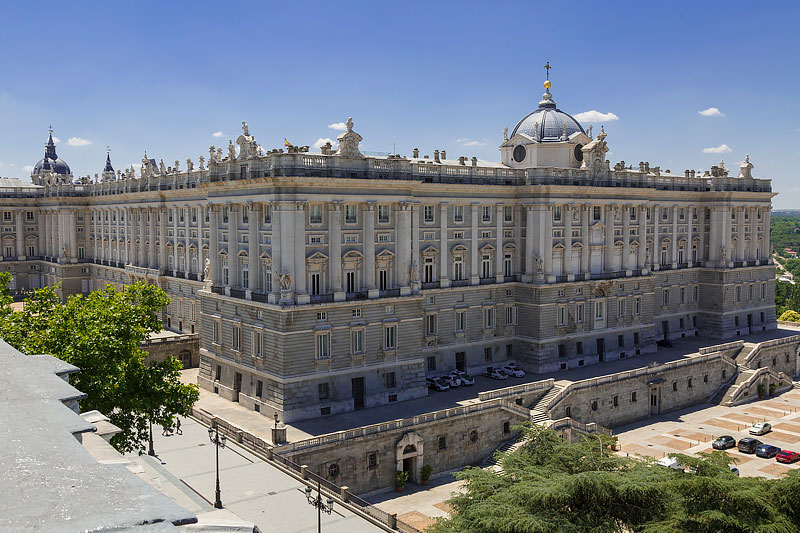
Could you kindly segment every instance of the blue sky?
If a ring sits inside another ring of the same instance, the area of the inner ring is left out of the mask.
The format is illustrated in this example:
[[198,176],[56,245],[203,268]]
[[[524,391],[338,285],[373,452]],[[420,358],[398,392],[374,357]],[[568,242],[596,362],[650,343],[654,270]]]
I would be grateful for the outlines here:
[[[50,2],[5,2],[0,8],[3,72],[0,85],[0,176],[28,177],[24,167],[40,160],[50,123],[60,141],[58,152],[78,176],[102,171],[107,144],[116,169],[140,162],[143,152],[166,163],[207,154],[209,145],[225,146],[238,135],[242,119],[265,148],[282,146],[284,136],[298,146],[340,134],[328,126],[353,117],[364,150],[390,152],[395,142],[398,153],[408,155],[415,146],[425,154],[444,148],[452,159],[462,154],[496,161],[503,131],[536,107],[541,95],[545,61],[551,61],[552,92],[561,109],[574,115],[593,110],[618,117],[605,123],[612,161],[643,162],[680,172],[687,168],[706,169],[722,160],[735,168],[749,152],[756,176],[772,178],[778,208],[800,207],[800,183],[796,180],[800,130],[798,28],[800,3],[708,2],[370,2],[192,3],[136,1],[126,3]],[[699,112],[715,107],[721,114],[705,116]],[[724,152],[703,153],[711,147]]]

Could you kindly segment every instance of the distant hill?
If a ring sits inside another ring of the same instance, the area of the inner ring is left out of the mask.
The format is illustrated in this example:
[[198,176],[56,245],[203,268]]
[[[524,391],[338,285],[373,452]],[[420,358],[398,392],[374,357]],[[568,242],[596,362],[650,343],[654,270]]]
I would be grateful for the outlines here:
[[785,255],[781,252],[787,247],[791,247],[794,251],[800,251],[800,210],[786,210],[784,211],[774,211],[771,220],[771,240],[774,250],[780,255]]
[[782,216],[796,218],[800,218],[800,210],[796,209],[780,209],[776,210],[772,210],[772,217],[778,216]]

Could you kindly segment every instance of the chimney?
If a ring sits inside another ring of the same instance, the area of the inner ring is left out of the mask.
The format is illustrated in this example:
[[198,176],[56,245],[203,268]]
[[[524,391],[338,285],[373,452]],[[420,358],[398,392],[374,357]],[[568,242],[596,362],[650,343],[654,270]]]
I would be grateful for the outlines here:
[[434,161],[436,162],[440,162],[439,150],[435,148],[434,153]]
[[441,158],[442,160],[446,160],[446,150],[442,149],[444,150],[441,150]]
[[418,148],[414,148],[413,151],[413,157],[415,158],[419,158],[419,150]]
[[477,157],[474,156],[471,158],[472,166],[475,167],[477,166],[477,161],[478,161]]

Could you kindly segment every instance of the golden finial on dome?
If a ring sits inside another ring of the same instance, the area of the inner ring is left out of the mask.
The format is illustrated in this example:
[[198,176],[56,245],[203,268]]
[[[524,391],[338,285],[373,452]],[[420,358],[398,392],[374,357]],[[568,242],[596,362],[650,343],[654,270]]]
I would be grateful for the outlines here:
[[547,79],[544,83],[544,88],[549,90],[551,86],[551,82],[548,80]]
[[544,88],[549,90],[551,86],[551,82],[549,80],[549,70],[552,68],[548,61],[547,61],[545,66],[544,67],[546,70],[546,80],[544,83]]

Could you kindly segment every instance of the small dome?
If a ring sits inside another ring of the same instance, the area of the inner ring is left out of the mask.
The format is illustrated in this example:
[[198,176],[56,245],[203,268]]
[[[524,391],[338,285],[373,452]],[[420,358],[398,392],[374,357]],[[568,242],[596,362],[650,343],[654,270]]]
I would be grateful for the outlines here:
[[[564,132],[564,127],[566,123],[566,136],[568,137],[577,132],[586,133],[580,123],[570,115],[558,109],[548,89],[537,109],[519,121],[512,133],[512,137],[519,132],[529,136],[542,142],[560,142]],[[538,132],[535,131],[538,123]]]
[[34,175],[43,173],[44,172],[51,172],[62,175],[68,175],[72,173],[67,163],[58,157],[55,149],[55,145],[52,136],[52,130],[46,146],[44,158],[39,160],[34,167],[32,174]]

